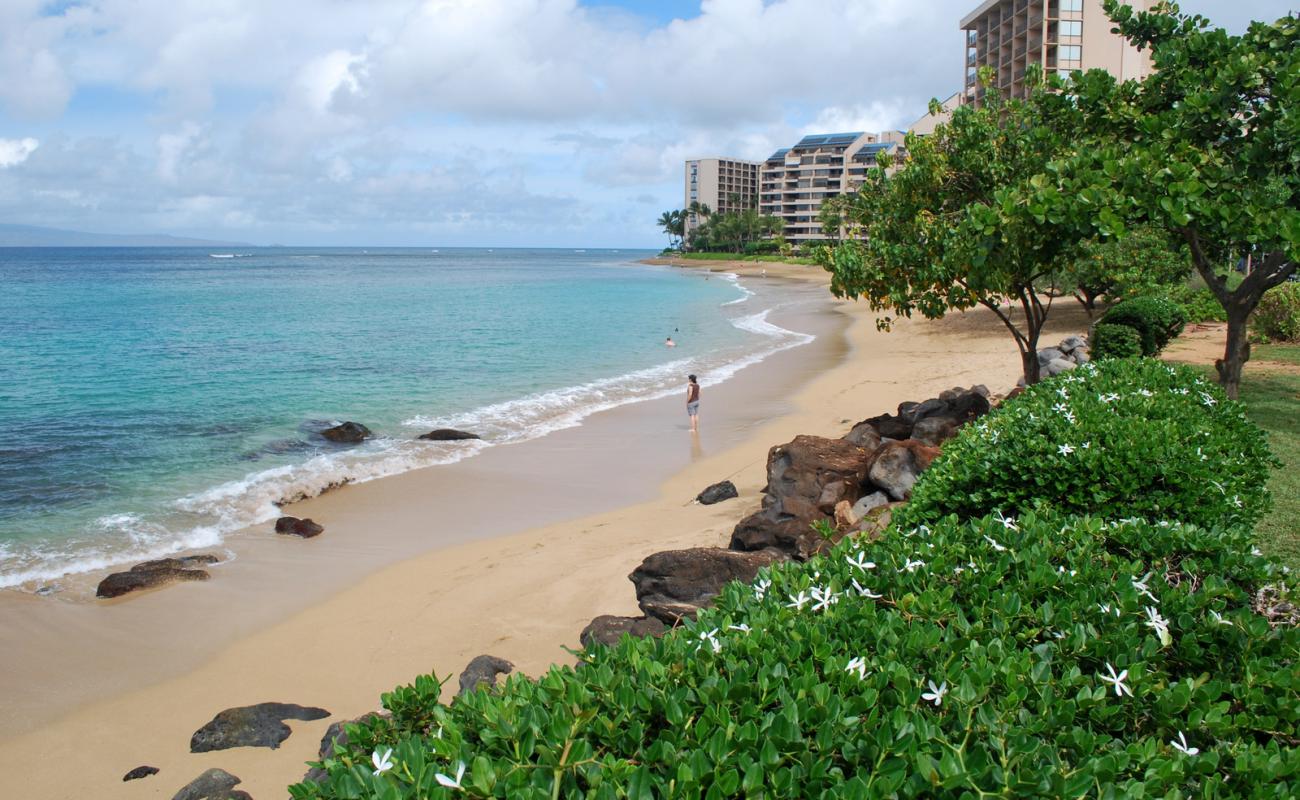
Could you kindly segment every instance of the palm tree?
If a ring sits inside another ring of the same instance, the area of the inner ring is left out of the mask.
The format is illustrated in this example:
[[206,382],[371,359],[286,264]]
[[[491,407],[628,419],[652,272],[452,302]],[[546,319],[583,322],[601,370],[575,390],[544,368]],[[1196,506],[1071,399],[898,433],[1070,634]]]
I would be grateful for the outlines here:
[[670,210],[662,213],[657,223],[669,237],[669,248],[673,247],[673,236],[682,237],[684,230],[684,216],[682,211],[678,210]]

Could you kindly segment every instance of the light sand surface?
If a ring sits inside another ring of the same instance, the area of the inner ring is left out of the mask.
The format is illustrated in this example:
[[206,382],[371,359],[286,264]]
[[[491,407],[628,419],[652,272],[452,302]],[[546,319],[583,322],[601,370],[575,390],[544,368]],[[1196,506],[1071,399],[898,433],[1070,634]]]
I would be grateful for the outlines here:
[[[847,349],[793,350],[772,358],[767,372],[743,373],[704,396],[701,443],[691,441],[678,401],[664,400],[597,415],[580,428],[551,435],[536,456],[505,453],[518,483],[503,485],[487,454],[460,464],[474,469],[423,470],[344,489],[302,504],[293,511],[325,522],[328,536],[351,541],[331,557],[367,562],[393,538],[408,549],[432,528],[489,527],[494,519],[519,518],[519,497],[572,497],[556,488],[577,480],[579,490],[600,496],[606,484],[622,486],[597,514],[565,520],[562,508],[537,508],[536,517],[557,522],[505,536],[436,539],[455,542],[393,563],[338,589],[323,558],[325,592],[300,584],[294,613],[284,619],[255,609],[274,602],[275,569],[309,556],[313,542],[276,542],[261,548],[256,564],[243,565],[242,578],[171,587],[118,605],[85,607],[76,613],[147,607],[135,632],[115,623],[80,622],[94,649],[117,654],[102,664],[61,665],[57,647],[44,656],[45,668],[58,672],[67,692],[72,675],[93,682],[96,670],[144,670],[139,687],[77,702],[71,711],[21,725],[30,730],[0,740],[0,798],[166,798],[205,769],[218,766],[244,779],[240,787],[259,800],[286,797],[285,786],[301,778],[327,725],[377,708],[379,694],[428,670],[452,679],[470,658],[485,652],[507,658],[531,676],[556,663],[572,663],[580,629],[598,613],[637,614],[634,591],[626,576],[646,556],[659,550],[706,545],[725,546],[736,520],[758,506],[768,448],[803,432],[840,436],[853,422],[956,385],[984,383],[997,393],[1015,385],[1019,361],[1013,341],[988,314],[978,311],[937,322],[902,322],[893,333],[879,333],[865,306],[839,302],[827,305],[826,318],[848,318]],[[265,700],[324,706],[333,713],[328,720],[289,723],[294,734],[277,750],[243,748],[199,755],[188,753],[189,736],[221,709]],[[156,643],[143,621],[168,625],[184,641],[202,643],[204,629],[223,613],[223,605],[249,610],[251,621],[214,647],[195,646],[202,657],[177,674],[153,676],[146,665],[162,651],[130,647],[132,633]],[[618,475],[638,472],[641,450],[677,452],[661,485],[631,492]],[[760,264],[709,264],[717,270],[825,282],[818,268]],[[736,482],[741,498],[709,507],[689,503],[702,487],[726,477]],[[1087,320],[1064,304],[1055,315],[1052,337],[1083,331]],[[13,659],[57,706],[59,682],[37,681],[41,658]],[[120,776],[141,763],[158,766],[160,775],[123,784]],[[24,675],[5,673],[0,686],[6,694],[24,691]],[[773,386],[784,387],[789,396],[746,404]],[[709,439],[711,419],[728,418],[726,434]],[[10,614],[4,624],[21,624],[22,614]]]

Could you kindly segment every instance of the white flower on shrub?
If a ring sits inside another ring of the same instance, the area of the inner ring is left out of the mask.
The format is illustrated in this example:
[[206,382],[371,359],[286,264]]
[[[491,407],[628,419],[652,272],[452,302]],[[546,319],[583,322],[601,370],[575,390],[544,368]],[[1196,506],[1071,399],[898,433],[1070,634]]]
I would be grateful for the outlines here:
[[825,610],[838,601],[838,595],[829,588],[813,587],[811,593],[812,599],[816,601],[812,608],[813,611],[821,611]]
[[872,570],[876,568],[876,564],[865,559],[865,551],[859,551],[855,557],[846,557],[847,563],[864,571]]
[[1175,749],[1189,756],[1195,756],[1200,752],[1198,748],[1189,746],[1182,731],[1179,731],[1177,740],[1170,740],[1169,744]]
[[1004,552],[1008,549],[1006,546],[1002,545],[988,535],[984,535],[983,538],[998,552]]
[[864,680],[867,674],[865,658],[861,657],[855,657],[847,663],[845,671],[852,673],[856,672],[858,676],[859,680]]
[[931,702],[937,707],[941,705],[942,701],[948,690],[946,681],[937,687],[931,679],[927,681],[930,692],[923,692],[921,698]]
[[727,630],[733,630],[745,633],[751,632],[752,628],[745,623],[741,623],[737,625],[729,625]]
[[1204,461],[1208,461],[1208,455],[1204,454],[1201,448],[1197,446],[1196,452],[1199,457],[1199,460]]
[[1233,505],[1238,508],[1243,508],[1243,503],[1238,495],[1234,495],[1232,499]]
[[1169,623],[1160,613],[1155,607],[1147,606],[1144,610],[1148,620],[1144,624],[1154,630],[1163,645],[1167,646],[1173,642],[1169,632]]
[[696,649],[703,649],[706,643],[715,654],[720,652],[722,648],[721,643],[715,638],[719,630],[715,628],[710,631],[700,633],[699,638],[702,642]]
[[1059,454],[1064,455],[1069,455],[1073,453],[1075,449],[1071,444],[1065,443],[1058,447]]
[[1154,602],[1159,602],[1157,598],[1150,592],[1147,583],[1151,576],[1150,571],[1140,578],[1131,578],[1132,587],[1142,595],[1146,596]]
[[1082,449],[1090,449],[1091,445],[1091,444],[1090,440],[1089,442],[1085,442],[1081,445]]
[[908,559],[904,566],[904,570],[909,573],[915,572],[919,568],[925,566],[925,561]]
[[1125,693],[1133,697],[1133,692],[1124,682],[1129,675],[1127,668],[1116,675],[1113,666],[1109,663],[1105,664],[1108,675],[1098,675],[1099,679],[1105,682],[1112,684],[1116,695],[1122,697]]
[[1263,555],[1262,551],[1257,547],[1251,547],[1251,555],[1258,557],[1262,557]]
[[811,601],[808,595],[805,591],[801,591],[796,595],[792,595],[790,598],[791,602],[787,603],[785,607],[793,608],[797,610],[803,610],[801,609]]
[[1068,414],[1069,410],[1068,406],[1063,403],[1057,403],[1052,406],[1052,410],[1062,414]]
[[466,763],[458,760],[456,770],[456,776],[454,779],[441,773],[436,773],[435,778],[438,783],[447,788],[455,790],[463,790],[462,781],[466,768]]
[[[1063,565],[1058,566],[1058,574],[1067,574],[1067,571]],[[1072,577],[1077,576],[1077,570],[1073,569],[1068,570],[1068,575]]]
[[1019,530],[1014,516],[1009,517],[1004,515],[1000,509],[995,512],[995,518],[1005,529],[1012,530]]
[[1069,396],[1068,391],[1063,387],[1056,389],[1057,394],[1064,399],[1068,400]]
[[1100,402],[1107,404],[1111,403],[1119,399],[1119,395],[1114,393],[1100,394],[1098,398]]
[[855,579],[851,579],[851,584],[860,596],[870,599],[880,599],[883,595],[873,593],[871,590],[860,585]]
[[1170,390],[1174,393],[1180,395],[1189,395],[1189,390],[1185,387],[1180,387]]
[[760,601],[765,598],[766,591],[771,587],[771,581],[767,579],[761,579],[754,584],[754,589],[755,599]]
[[392,753],[392,748],[387,748],[381,755],[380,751],[376,748],[372,755],[372,762],[376,768],[372,771],[374,776],[378,776],[392,769],[394,765],[391,759]]
[[1224,618],[1217,610],[1211,610],[1210,613],[1215,623],[1219,625],[1234,626],[1233,622]]
[[1217,402],[1213,396],[1205,392],[1200,393],[1204,405],[1211,407],[1217,404]]
[[1138,390],[1138,394],[1144,397],[1150,398],[1155,394],[1149,390],[1144,388]]

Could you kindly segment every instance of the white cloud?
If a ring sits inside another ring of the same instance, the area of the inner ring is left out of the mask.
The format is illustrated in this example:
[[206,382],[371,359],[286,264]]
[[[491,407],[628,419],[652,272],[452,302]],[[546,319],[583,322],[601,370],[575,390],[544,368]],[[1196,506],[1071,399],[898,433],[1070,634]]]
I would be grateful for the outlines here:
[[23,163],[39,146],[39,141],[34,138],[29,137],[21,139],[0,139],[0,169],[11,167]]

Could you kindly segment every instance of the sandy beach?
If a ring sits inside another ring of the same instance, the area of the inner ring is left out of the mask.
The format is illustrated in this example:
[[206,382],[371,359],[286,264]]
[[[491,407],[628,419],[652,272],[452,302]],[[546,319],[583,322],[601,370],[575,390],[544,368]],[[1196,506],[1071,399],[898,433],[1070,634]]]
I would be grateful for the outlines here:
[[[778,354],[704,394],[700,438],[693,441],[678,397],[598,413],[580,426],[522,445],[494,450],[450,468],[429,468],[339,490],[286,509],[326,524],[326,536],[309,542],[268,537],[205,583],[180,585],[108,604],[73,604],[26,598],[0,604],[0,703],[0,796],[43,798],[168,798],[202,771],[218,766],[242,778],[239,788],[260,799],[285,796],[284,787],[301,778],[328,724],[377,709],[381,693],[426,671],[452,680],[473,656],[488,653],[511,660],[523,674],[537,675],[554,663],[571,663],[579,632],[596,614],[636,614],[635,592],[625,576],[645,557],[660,550],[726,544],[734,523],[760,503],[767,449],[804,432],[838,437],[854,422],[952,387],[980,383],[1004,393],[1019,377],[1019,360],[1013,341],[989,314],[979,310],[938,322],[904,321],[882,334],[866,306],[829,299],[813,314],[779,321],[784,327],[818,334],[817,343]],[[289,723],[294,732],[278,750],[243,748],[196,755],[187,750],[191,734],[224,708],[267,701],[323,706],[332,713],[327,720]],[[784,282],[795,292],[823,287],[828,278],[819,268],[759,263],[690,265],[740,273],[745,280]],[[1044,343],[1087,328],[1076,303],[1060,301]],[[690,503],[700,489],[724,478],[736,482],[741,498],[708,507]],[[161,768],[154,777],[123,784],[121,775],[142,763]]]

